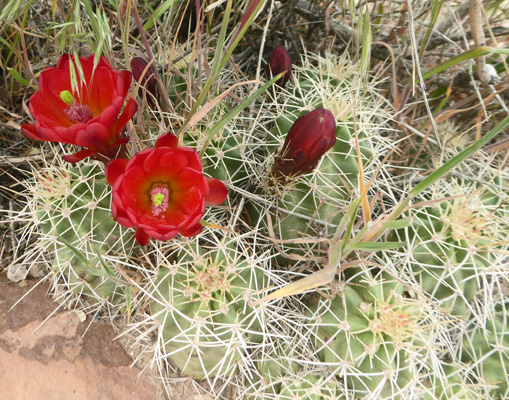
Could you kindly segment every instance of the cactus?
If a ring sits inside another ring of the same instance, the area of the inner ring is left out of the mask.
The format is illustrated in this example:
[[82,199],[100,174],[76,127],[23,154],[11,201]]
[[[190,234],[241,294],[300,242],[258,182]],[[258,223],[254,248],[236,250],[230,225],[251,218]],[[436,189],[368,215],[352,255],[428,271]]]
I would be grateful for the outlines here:
[[178,264],[161,268],[153,285],[152,296],[151,313],[160,323],[160,334],[165,353],[170,356],[183,373],[199,379],[234,373],[237,361],[241,360],[249,349],[255,348],[262,339],[263,329],[263,313],[250,304],[256,297],[256,292],[265,287],[265,279],[262,270],[248,259],[235,242],[230,240],[202,246],[197,244],[184,246],[175,254]]
[[[274,398],[291,400],[295,399],[318,400],[337,400],[345,398],[341,393],[338,384],[335,380],[327,380],[323,370],[311,370],[301,366],[294,361],[289,360],[288,355],[278,354],[280,347],[276,347],[267,357],[272,357],[263,360],[257,363],[257,371],[259,375],[255,375],[248,385],[245,398],[251,400],[273,399]],[[301,358],[301,355],[295,354],[294,357]]]
[[310,329],[314,336],[315,351],[321,361],[335,370],[338,381],[343,383],[345,392],[358,397],[404,399],[415,390],[418,375],[426,349],[426,334],[423,324],[425,319],[420,310],[420,302],[402,297],[403,287],[380,276],[363,281],[357,277],[348,284],[336,283],[342,292],[331,300],[313,298],[309,305]]
[[432,379],[432,381],[427,380],[425,383],[426,388],[421,393],[418,398],[425,400],[444,400],[455,399],[474,400],[482,398],[482,391],[478,385],[472,381],[468,369],[465,365],[459,362],[449,363],[442,361],[437,369],[433,371],[433,376],[427,379]]
[[70,168],[64,165],[60,170],[49,166],[40,176],[34,188],[35,197],[34,210],[41,232],[40,243],[43,248],[53,254],[52,267],[74,292],[90,295],[115,302],[125,291],[127,282],[111,268],[111,261],[105,261],[105,257],[114,257],[121,252],[123,258],[128,256],[132,245],[132,234],[124,230],[111,219],[110,202],[110,188],[100,167],[96,165],[83,165],[79,167]]
[[466,333],[463,338],[463,348],[461,354],[461,360],[470,367],[476,380],[484,387],[489,398],[500,400],[509,398],[509,332],[507,310],[499,308],[494,316],[487,320],[484,326],[480,326],[478,321],[473,318],[469,321],[469,326]]
[[[378,111],[377,104],[379,98],[372,86],[362,90],[365,86],[364,81],[356,76],[356,67],[345,58],[331,57],[325,59],[317,56],[315,60],[304,58],[302,67],[295,66],[292,79],[285,89],[276,94],[274,109],[275,117],[272,128],[268,129],[264,138],[267,163],[263,165],[257,191],[264,201],[254,202],[250,210],[251,218],[256,221],[260,216],[264,219],[268,201],[271,205],[273,231],[277,239],[285,241],[298,239],[301,243],[284,243],[280,246],[285,250],[300,252],[303,248],[302,239],[308,237],[325,237],[334,232],[335,227],[341,220],[344,210],[353,195],[359,195],[359,174],[360,168],[356,145],[355,130],[359,141],[360,156],[365,179],[374,173],[379,164],[379,156],[385,153],[385,147],[388,139],[374,131],[374,125],[381,127],[388,118],[383,111]],[[313,172],[285,182],[275,181],[271,174],[272,164],[277,158],[276,152],[280,151],[286,135],[297,118],[310,111],[321,107],[331,111],[336,120],[336,143],[321,160]]]
[[281,388],[278,395],[280,400],[291,400],[295,399],[310,400],[340,400],[345,398],[344,396],[340,396],[333,383],[324,381],[325,379],[317,377],[313,372],[305,374],[302,373],[296,376],[292,376],[282,380],[281,384]]
[[449,182],[440,184],[432,198],[442,199],[452,196],[456,197],[432,206],[411,210],[407,218],[411,223],[410,227],[395,232],[390,239],[409,242],[409,253],[400,255],[408,259],[406,267],[409,273],[419,284],[423,291],[434,298],[441,307],[454,315],[466,318],[471,312],[470,302],[476,297],[481,286],[480,279],[485,270],[496,264],[507,247],[506,237],[509,231],[506,222],[509,209],[505,200],[503,181],[495,178],[490,185],[481,185],[466,178],[454,178]]

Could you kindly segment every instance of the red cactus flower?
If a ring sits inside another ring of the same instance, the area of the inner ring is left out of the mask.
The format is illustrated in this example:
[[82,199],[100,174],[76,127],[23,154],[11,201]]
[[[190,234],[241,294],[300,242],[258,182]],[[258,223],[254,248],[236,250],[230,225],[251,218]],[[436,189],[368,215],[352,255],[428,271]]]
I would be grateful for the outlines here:
[[[136,103],[131,97],[123,108],[131,82],[131,74],[127,71],[120,72],[113,67],[103,55],[94,69],[94,54],[86,58],[79,57],[80,68],[84,74],[81,80],[74,56],[64,54],[59,60],[56,67],[49,68],[43,71],[39,79],[40,91],[31,96],[29,107],[36,124],[22,124],[21,131],[28,137],[37,140],[72,144],[86,148],[72,155],[63,156],[65,160],[73,163],[91,156],[109,159],[115,158],[119,151],[118,147],[130,140],[122,135],[122,131],[137,109]],[[77,87],[73,88],[71,82],[71,62],[77,77]]]
[[290,128],[279,156],[276,156],[272,171],[272,175],[279,179],[285,179],[285,177],[292,177],[312,171],[315,168],[322,157],[334,144],[336,140],[336,123],[334,115],[328,110],[322,108],[318,108],[298,118]]
[[153,63],[145,72],[148,64],[146,60],[141,57],[136,57],[131,60],[131,67],[133,78],[156,98],[157,98],[157,86],[155,76],[156,71]]
[[267,66],[267,75],[273,77],[285,71],[287,72],[275,83],[281,87],[285,86],[289,80],[291,76],[292,62],[290,55],[283,45],[274,49],[270,56]]
[[198,153],[193,149],[185,147],[177,147],[177,139],[173,134],[169,133],[156,140],[155,148],[143,150],[135,155],[128,161],[124,159],[116,159],[106,165],[106,177],[109,184],[113,186],[112,193],[112,212],[114,220],[128,228],[136,228],[136,239],[140,245],[148,244],[150,237],[165,241],[175,237],[178,233],[187,237],[197,235],[202,229],[200,221],[205,211],[205,206],[221,204],[226,198],[229,191],[222,182],[214,178],[206,178],[202,172],[202,164]]

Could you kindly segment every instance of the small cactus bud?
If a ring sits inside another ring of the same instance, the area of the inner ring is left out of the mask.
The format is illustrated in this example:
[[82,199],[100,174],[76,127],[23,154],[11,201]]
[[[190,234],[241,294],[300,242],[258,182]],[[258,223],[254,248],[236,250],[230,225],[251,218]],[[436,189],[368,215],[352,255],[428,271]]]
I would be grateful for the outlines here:
[[267,76],[273,77],[285,71],[287,72],[275,83],[283,88],[289,80],[291,76],[292,62],[290,55],[286,49],[282,45],[273,50],[270,56],[269,61],[267,65]]
[[334,115],[328,110],[322,108],[318,108],[298,118],[292,126],[289,131],[279,155],[275,157],[275,161],[272,170],[272,175],[277,179],[281,179],[285,180],[285,177],[294,177],[311,171],[315,168],[322,157],[334,144],[336,140],[336,123]]
[[136,57],[131,60],[131,67],[133,78],[142,86],[146,88],[153,96],[157,98],[157,86],[155,76],[155,67],[153,63],[147,70],[143,76],[143,73],[147,67],[148,63],[142,57]]

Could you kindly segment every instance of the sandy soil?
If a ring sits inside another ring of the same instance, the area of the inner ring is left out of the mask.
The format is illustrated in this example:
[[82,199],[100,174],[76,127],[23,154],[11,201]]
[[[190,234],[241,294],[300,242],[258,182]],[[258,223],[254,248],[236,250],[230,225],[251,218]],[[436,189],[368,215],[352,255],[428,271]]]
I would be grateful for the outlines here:
[[[52,315],[58,305],[46,296],[48,285],[34,280],[29,280],[16,283],[7,280],[4,273],[0,275],[0,400],[24,400],[28,399],[47,400],[131,400],[154,400],[163,398],[161,390],[147,373],[140,375],[140,370],[135,367],[131,367],[132,361],[120,344],[113,340],[115,336],[112,328],[86,318],[81,314],[60,309]],[[11,310],[12,305],[31,289],[34,289]]]

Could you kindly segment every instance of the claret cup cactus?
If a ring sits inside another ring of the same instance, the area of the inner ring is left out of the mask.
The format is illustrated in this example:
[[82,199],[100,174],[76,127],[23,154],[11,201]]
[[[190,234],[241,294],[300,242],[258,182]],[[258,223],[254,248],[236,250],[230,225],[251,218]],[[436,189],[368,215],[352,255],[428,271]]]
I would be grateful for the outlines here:
[[[283,252],[301,254],[309,249],[315,252],[320,247],[307,239],[325,238],[333,233],[351,199],[359,194],[360,164],[364,174],[364,180],[373,174],[379,165],[380,157],[388,151],[388,139],[377,132],[389,118],[378,106],[379,98],[373,87],[366,89],[363,81],[357,77],[355,67],[345,59],[330,56],[327,60],[319,57],[312,61],[304,56],[301,66],[293,66],[293,77],[284,90],[275,95],[272,113],[275,117],[262,140],[265,144],[267,162],[256,184],[256,193],[263,199],[258,204],[255,199],[249,206],[251,218],[267,220]],[[271,218],[266,218],[268,210]]]
[[333,114],[328,110],[322,108],[318,108],[310,112],[299,117],[292,126],[286,137],[283,147],[279,150],[274,162],[271,172],[272,177],[276,180],[282,180],[296,178],[300,175],[314,170],[325,153],[333,146],[336,141],[336,122]]

